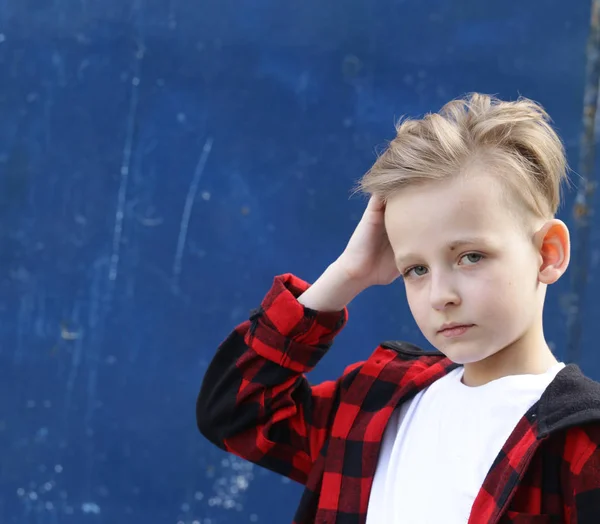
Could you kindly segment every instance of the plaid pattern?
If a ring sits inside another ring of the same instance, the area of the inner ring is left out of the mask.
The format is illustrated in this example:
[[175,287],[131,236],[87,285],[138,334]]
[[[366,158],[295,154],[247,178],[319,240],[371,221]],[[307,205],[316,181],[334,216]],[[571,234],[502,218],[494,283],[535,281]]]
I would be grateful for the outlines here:
[[[304,376],[320,361],[347,320],[348,312],[322,313],[304,307],[295,299],[310,286],[291,274],[277,276],[261,305],[248,320],[237,327],[220,346],[204,378],[197,403],[197,420],[200,431],[218,447],[303,484],[305,488],[293,524],[357,524],[365,522],[369,496],[385,426],[394,408],[458,366],[438,352],[425,352],[408,343],[381,344],[368,360],[349,366],[338,380],[311,386]],[[600,523],[600,386],[582,375],[576,366],[567,366],[564,381],[568,391],[557,400],[545,394],[520,421],[496,459],[474,503],[469,524]],[[571,399],[566,407],[558,402],[561,398]]]

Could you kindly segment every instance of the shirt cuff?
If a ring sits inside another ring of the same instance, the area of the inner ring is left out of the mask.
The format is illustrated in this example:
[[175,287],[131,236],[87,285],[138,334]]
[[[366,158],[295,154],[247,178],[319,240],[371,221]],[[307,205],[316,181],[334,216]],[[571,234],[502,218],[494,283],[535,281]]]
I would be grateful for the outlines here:
[[344,327],[348,318],[347,308],[334,312],[319,312],[303,305],[296,299],[311,285],[294,275],[288,273],[275,277],[271,288],[263,300],[260,307],[252,312],[250,319],[251,325],[245,336],[247,345],[263,357],[291,370],[302,373],[310,371],[328,351],[335,337]]

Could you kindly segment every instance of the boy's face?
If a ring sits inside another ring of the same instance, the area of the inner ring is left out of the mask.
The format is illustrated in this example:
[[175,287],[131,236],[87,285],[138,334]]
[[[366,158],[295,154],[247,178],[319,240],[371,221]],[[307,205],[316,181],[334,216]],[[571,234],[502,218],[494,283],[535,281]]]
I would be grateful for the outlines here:
[[[481,172],[467,179],[457,178],[444,183],[406,188],[388,201],[385,214],[386,229],[401,273],[413,268],[404,278],[408,303],[417,324],[430,343],[456,363],[465,364],[481,361],[521,340],[530,345],[544,343],[542,331],[542,312],[547,284],[558,279],[568,264],[568,259],[561,269],[548,269],[552,274],[540,272],[545,263],[547,249],[535,245],[538,237],[526,233],[525,223],[509,213],[500,195],[503,188],[491,175]],[[462,335],[450,339],[439,332],[444,323],[474,324]],[[532,224],[534,233],[550,223],[542,220]],[[476,239],[468,243],[451,248],[449,244],[465,239]]]

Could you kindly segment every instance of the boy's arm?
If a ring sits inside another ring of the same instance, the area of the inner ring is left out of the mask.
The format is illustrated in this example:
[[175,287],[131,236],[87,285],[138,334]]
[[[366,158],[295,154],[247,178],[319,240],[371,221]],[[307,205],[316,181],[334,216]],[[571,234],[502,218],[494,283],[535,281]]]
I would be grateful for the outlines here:
[[[221,448],[299,482],[304,482],[326,439],[338,404],[341,390],[348,387],[361,363],[350,366],[340,379],[311,386],[304,375],[313,368],[325,354],[347,321],[346,304],[361,290],[350,282],[332,265],[313,286],[290,274],[278,276],[260,306],[247,321],[238,326],[220,346],[204,377],[196,408],[198,428],[205,437]],[[323,310],[312,309],[307,304],[318,306]]]
[[362,364],[358,363],[347,368],[340,379],[311,387],[304,375],[314,367],[327,351],[347,320],[346,304],[363,290],[373,285],[387,285],[400,276],[385,228],[385,204],[379,197],[371,196],[362,217],[343,252],[312,286],[290,275],[277,277],[271,290],[250,320],[237,327],[221,345],[205,375],[197,403],[197,421],[200,431],[219,447],[300,482],[304,482],[327,437],[340,401],[341,392],[348,387]]

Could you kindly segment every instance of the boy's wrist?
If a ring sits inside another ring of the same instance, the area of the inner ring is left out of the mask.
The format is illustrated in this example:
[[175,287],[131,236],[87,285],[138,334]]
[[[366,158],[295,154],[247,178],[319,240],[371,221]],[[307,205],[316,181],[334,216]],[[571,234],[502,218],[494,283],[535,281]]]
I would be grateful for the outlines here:
[[365,289],[364,285],[352,279],[335,263],[334,261],[314,283],[311,287],[298,297],[298,301],[306,307],[321,312],[328,312],[341,311],[361,292]]

